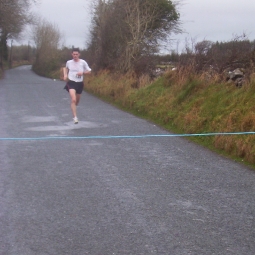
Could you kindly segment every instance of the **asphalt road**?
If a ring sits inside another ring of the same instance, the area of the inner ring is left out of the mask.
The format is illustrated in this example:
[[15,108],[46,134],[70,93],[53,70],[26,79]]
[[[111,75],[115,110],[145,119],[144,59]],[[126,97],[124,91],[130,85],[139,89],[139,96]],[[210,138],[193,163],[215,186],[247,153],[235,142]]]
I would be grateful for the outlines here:
[[[132,137],[137,135],[168,134],[165,130],[113,107],[86,93],[82,93],[82,98],[78,109],[79,125],[73,124],[69,102],[69,94],[63,89],[64,82],[39,77],[32,72],[29,66],[23,66],[6,72],[5,78],[0,83],[0,255],[114,255],[147,255],[151,254],[188,255],[255,255],[255,171],[207,150],[180,137]],[[122,136],[117,138],[108,136]]]

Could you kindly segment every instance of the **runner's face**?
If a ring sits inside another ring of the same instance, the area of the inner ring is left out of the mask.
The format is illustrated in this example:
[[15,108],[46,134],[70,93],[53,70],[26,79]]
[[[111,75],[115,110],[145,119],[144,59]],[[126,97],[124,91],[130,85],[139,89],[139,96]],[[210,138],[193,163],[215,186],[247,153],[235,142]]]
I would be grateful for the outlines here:
[[78,60],[80,55],[79,52],[75,51],[73,53],[72,51],[72,56],[74,60]]

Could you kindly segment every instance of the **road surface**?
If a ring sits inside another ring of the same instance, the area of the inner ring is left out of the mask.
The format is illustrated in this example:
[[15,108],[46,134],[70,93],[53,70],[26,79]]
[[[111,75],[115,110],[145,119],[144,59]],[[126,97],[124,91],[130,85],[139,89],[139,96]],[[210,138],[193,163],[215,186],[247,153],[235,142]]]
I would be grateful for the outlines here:
[[153,124],[124,112],[84,92],[78,109],[79,125],[73,124],[69,102],[69,95],[63,88],[65,83],[37,76],[30,70],[30,66],[23,66],[6,72],[5,79],[0,81],[0,224],[0,255],[132,255],[166,254],[173,255],[255,255],[255,171],[214,153],[180,137],[146,137],[146,135],[165,135],[169,133]]

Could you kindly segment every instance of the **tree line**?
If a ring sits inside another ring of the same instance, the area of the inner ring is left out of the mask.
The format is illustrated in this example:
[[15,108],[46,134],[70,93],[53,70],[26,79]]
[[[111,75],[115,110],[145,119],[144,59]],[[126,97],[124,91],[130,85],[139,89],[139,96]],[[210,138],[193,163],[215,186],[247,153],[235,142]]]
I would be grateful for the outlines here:
[[[177,10],[177,4],[169,0],[98,0],[95,3],[91,30],[90,31],[90,38],[86,51],[86,56],[95,71],[106,69],[114,70],[122,72],[135,71],[137,72],[151,68],[153,64],[149,61],[152,55],[160,51],[159,43],[167,39],[171,33],[177,33],[179,30],[179,20],[180,16]],[[59,67],[66,56],[66,47],[61,47],[60,43],[62,36],[57,25],[53,24],[42,18],[38,18],[33,17],[32,39],[36,49],[36,54],[34,59],[33,68],[36,72],[42,75],[47,75],[50,71]],[[28,0],[11,0],[17,3],[32,3]],[[28,22],[28,16],[23,12],[26,22]],[[10,36],[4,38],[7,39],[12,37]],[[7,54],[7,49],[3,51]]]
[[[160,62],[170,62],[180,66],[194,65],[193,71],[201,72],[213,67],[216,72],[221,73],[228,68],[241,67],[248,69],[252,72],[254,68],[255,58],[255,42],[248,39],[246,35],[236,36],[228,42],[213,42],[205,40],[198,42],[193,41],[189,44],[186,40],[186,45],[181,53],[172,51],[168,54],[160,55],[160,45],[170,39],[174,33],[181,33],[180,15],[178,11],[178,1],[162,0],[95,0],[92,24],[87,49],[82,49],[82,55],[90,64],[95,72],[105,69],[122,73],[132,72],[138,75],[142,73],[151,73]],[[33,16],[29,9],[38,0],[0,0],[0,65],[12,55],[12,58],[21,58],[33,61],[33,68],[38,74],[48,76],[50,72],[57,70],[70,58],[70,48],[61,45],[62,35],[58,26],[42,18]],[[27,24],[32,26],[30,38],[34,46],[22,45],[11,50],[6,43],[11,39],[17,39]]]
[[183,53],[178,55],[177,60],[178,65],[183,67],[188,66],[192,66],[194,72],[199,73],[208,72],[220,75],[224,80],[225,74],[236,69],[242,69],[245,74],[246,78],[249,79],[251,74],[255,73],[255,40],[249,40],[246,34],[244,33],[240,35],[234,35],[232,39],[228,41],[224,42],[214,42],[206,40],[201,41],[193,44],[192,43],[193,47],[187,47]]

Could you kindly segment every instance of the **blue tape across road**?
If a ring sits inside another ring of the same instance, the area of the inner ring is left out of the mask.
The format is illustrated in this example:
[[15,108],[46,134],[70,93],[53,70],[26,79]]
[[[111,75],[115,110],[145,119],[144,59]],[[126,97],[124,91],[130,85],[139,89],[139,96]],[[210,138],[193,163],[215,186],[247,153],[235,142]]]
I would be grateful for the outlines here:
[[122,135],[116,136],[112,135],[104,136],[80,136],[76,137],[68,136],[64,137],[66,136],[38,137],[23,137],[25,138],[20,137],[12,138],[8,138],[0,137],[0,141],[13,141],[34,140],[54,140],[75,139],[113,139],[140,138],[162,137],[184,137],[205,136],[209,136],[230,135],[255,135],[255,132],[219,132],[217,133],[210,133],[190,134],[158,134],[138,135]]

